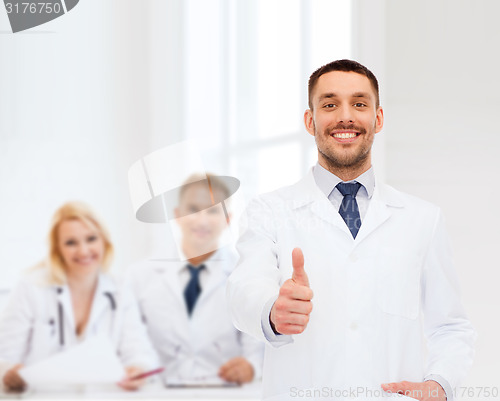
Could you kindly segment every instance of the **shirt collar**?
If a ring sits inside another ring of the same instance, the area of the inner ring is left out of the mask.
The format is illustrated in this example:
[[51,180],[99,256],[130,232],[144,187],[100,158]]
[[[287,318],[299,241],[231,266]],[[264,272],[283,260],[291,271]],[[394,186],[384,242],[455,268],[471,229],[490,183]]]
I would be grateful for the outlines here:
[[[318,163],[317,162],[313,170],[313,174],[316,184],[325,195],[327,198],[334,189],[338,183],[342,182],[342,180],[334,174],[327,170]],[[373,167],[372,165],[368,170],[353,180],[347,182],[356,181],[363,185],[363,186],[367,192],[369,200],[373,195],[375,187],[375,177]]]
[[[201,263],[201,265],[204,265],[207,272],[211,272],[214,268],[214,262],[217,261],[220,256],[221,252],[220,249],[218,249],[206,260]],[[187,271],[188,270],[187,266],[189,262],[185,257],[183,253],[181,252],[182,257],[183,259],[178,265],[178,271],[179,273],[185,270]]]

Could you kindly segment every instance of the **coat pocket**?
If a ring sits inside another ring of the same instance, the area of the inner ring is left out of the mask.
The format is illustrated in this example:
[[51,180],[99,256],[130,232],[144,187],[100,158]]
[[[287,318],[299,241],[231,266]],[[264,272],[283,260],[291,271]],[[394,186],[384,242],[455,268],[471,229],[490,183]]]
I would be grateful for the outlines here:
[[410,251],[406,252],[404,250],[393,248],[382,248],[380,252],[380,257],[378,265],[380,269],[377,280],[377,300],[379,308],[385,313],[409,319],[415,319],[419,316],[420,293],[421,287],[420,283],[421,265],[421,259]]

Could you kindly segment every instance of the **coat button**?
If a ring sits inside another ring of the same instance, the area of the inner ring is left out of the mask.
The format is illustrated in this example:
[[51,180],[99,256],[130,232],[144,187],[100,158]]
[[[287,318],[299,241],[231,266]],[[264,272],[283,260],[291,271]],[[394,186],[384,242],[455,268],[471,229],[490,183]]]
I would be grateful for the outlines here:
[[351,262],[355,262],[354,263],[358,261],[358,256],[356,254],[352,254],[350,257]]
[[350,329],[354,331],[358,329],[358,324],[356,322],[352,322],[350,325]]

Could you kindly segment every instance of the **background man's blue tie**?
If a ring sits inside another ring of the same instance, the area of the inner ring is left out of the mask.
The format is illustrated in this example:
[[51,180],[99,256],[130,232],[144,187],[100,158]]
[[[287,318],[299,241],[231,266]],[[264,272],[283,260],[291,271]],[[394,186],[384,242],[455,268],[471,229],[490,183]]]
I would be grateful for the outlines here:
[[361,185],[360,183],[355,182],[351,183],[341,183],[337,184],[337,188],[341,193],[344,197],[340,206],[339,213],[342,217],[346,223],[353,237],[356,238],[358,232],[361,225],[361,222],[358,205],[356,199],[356,195]]
[[201,288],[199,282],[199,272],[205,268],[204,264],[197,268],[193,266],[188,264],[187,266],[190,272],[191,276],[190,280],[187,285],[184,291],[184,295],[189,315],[191,315],[192,311],[201,292]]

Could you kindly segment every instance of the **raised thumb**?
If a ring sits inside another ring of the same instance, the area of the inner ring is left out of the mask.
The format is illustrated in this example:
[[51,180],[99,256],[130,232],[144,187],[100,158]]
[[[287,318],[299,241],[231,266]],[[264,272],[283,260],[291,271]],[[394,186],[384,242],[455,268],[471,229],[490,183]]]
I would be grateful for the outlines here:
[[293,268],[292,279],[297,284],[309,287],[309,282],[308,277],[304,269],[304,257],[302,252],[300,248],[295,248],[292,252],[292,264]]

